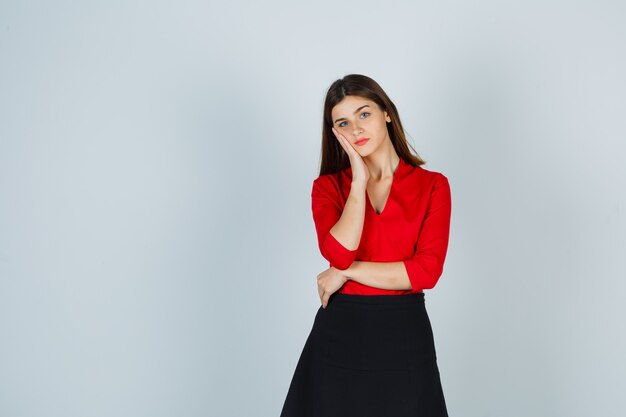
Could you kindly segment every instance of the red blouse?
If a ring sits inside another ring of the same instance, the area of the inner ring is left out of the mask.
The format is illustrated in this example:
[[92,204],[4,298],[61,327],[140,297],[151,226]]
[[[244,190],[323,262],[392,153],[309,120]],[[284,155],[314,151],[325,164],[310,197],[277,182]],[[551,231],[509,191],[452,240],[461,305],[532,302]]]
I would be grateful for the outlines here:
[[349,294],[372,295],[395,295],[418,292],[434,287],[442,273],[449,240],[451,209],[451,193],[447,177],[440,173],[413,166],[401,159],[394,173],[390,192],[385,206],[380,215],[375,211],[366,191],[365,198],[365,218],[359,248],[349,251],[329,232],[339,219],[350,191],[352,174],[351,166],[336,173],[321,175],[313,181],[311,196],[312,200],[312,212],[321,254],[333,267],[343,270],[349,267],[353,261],[389,262],[403,261],[412,287],[410,290],[390,290],[369,286],[349,279],[337,292]]

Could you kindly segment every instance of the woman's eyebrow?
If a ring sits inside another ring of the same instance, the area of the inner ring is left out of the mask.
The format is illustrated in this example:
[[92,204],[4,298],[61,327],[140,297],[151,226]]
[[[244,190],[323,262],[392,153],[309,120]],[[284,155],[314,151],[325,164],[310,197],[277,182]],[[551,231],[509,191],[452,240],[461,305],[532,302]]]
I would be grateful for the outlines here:
[[[354,114],[355,114],[365,107],[369,107],[370,106],[366,104],[356,109],[353,113]],[[338,123],[336,122],[343,120],[347,120],[344,118],[339,118],[335,120],[334,123]]]

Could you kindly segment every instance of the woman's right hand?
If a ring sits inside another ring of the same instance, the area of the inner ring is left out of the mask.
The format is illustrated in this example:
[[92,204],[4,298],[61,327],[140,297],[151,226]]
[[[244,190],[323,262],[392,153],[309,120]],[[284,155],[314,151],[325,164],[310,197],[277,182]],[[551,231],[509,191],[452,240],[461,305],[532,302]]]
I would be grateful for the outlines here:
[[340,144],[349,157],[352,173],[352,182],[357,182],[366,186],[369,180],[369,171],[367,166],[358,152],[354,148],[347,138],[346,138],[333,127],[332,130]]

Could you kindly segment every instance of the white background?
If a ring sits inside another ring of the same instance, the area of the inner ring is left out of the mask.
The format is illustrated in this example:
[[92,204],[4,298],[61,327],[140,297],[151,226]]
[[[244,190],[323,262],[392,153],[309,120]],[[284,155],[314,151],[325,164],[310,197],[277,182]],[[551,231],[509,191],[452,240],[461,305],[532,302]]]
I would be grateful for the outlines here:
[[626,7],[622,1],[317,1],[306,2],[2,1],[0,9],[0,416],[151,416],[277,417],[317,308],[316,275],[328,266],[318,250],[310,209],[310,189],[319,167],[322,103],[327,88],[337,77],[358,72],[376,79],[396,104],[412,144],[428,163],[425,168],[444,173],[450,180],[453,203],[451,237],[444,273],[436,287],[425,294],[434,331],[439,367],[451,417],[624,416],[626,248]]

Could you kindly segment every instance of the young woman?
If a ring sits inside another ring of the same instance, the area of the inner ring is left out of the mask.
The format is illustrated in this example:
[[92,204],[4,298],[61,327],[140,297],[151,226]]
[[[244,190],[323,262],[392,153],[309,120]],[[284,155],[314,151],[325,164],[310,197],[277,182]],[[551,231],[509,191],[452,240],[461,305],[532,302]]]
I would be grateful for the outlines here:
[[380,86],[372,79],[363,75],[352,74],[335,81],[328,90],[324,104],[321,169],[312,186],[312,212],[321,255],[329,262],[329,268],[316,276],[321,304],[297,364],[280,417],[442,417],[448,415],[439,373],[432,329],[425,306],[424,289],[433,289],[442,273],[448,245],[451,213],[451,194],[447,177],[440,173],[422,168],[426,161],[411,153],[395,106]]

